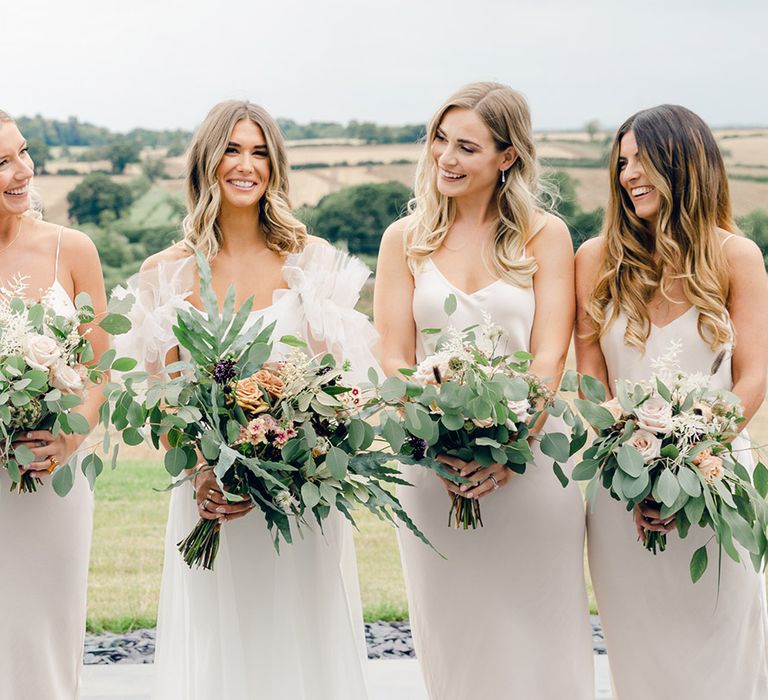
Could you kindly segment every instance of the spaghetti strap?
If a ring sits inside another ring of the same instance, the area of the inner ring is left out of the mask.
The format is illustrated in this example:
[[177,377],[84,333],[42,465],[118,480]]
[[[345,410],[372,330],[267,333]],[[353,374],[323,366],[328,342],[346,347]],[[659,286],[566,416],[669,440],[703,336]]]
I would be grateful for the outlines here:
[[737,234],[731,233],[725,237],[721,243],[721,248],[723,248],[728,241],[736,235]]
[[62,232],[64,227],[60,225],[58,232],[57,245],[55,259],[54,283],[58,281],[59,256],[60,252],[60,248]]

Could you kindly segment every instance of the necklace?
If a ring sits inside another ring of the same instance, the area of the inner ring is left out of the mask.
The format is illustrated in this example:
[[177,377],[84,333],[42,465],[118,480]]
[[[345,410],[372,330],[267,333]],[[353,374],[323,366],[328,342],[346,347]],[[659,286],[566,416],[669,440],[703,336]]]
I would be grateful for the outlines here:
[[22,225],[23,217],[19,216],[19,222],[16,234],[9,244],[2,249],[0,249],[0,255],[6,251],[13,246],[16,241],[19,237],[21,230]]

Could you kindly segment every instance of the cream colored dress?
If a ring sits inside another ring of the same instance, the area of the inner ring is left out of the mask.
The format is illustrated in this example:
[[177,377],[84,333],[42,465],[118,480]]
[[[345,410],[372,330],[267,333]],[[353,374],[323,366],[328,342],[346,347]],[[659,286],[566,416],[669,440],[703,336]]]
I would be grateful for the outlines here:
[[[190,481],[171,492],[158,620],[154,700],[366,700],[364,628],[351,524],[337,511],[324,520],[323,531],[314,523],[294,536],[293,544],[281,543],[278,555],[261,511],[257,508],[244,517],[224,524],[214,571],[187,567],[176,547],[200,519]],[[265,326],[276,321],[273,339],[289,334],[311,340],[314,353],[329,350],[352,362],[356,381],[364,381],[369,367],[375,363],[369,349],[376,335],[366,317],[352,309],[369,271],[362,263],[324,244],[309,244],[302,253],[288,256],[282,272],[289,289],[277,290],[269,307],[252,313],[249,324],[262,316]],[[128,281],[139,302],[132,313],[136,329],[123,340],[140,360],[152,362],[176,344],[170,329],[192,286],[193,257]],[[290,351],[290,347],[276,342],[273,360]]]
[[[594,512],[588,513],[588,543],[591,573],[605,635],[617,700],[765,700],[768,696],[768,621],[766,614],[763,576],[755,572],[747,553],[737,543],[743,562],[736,564],[723,552],[719,599],[717,591],[717,547],[709,543],[709,566],[703,578],[695,584],[690,581],[689,564],[693,552],[712,538],[711,530],[693,526],[684,540],[675,532],[669,533],[667,550],[655,556],[638,543],[632,515],[602,487],[598,492]],[[644,354],[624,343],[626,320],[623,314],[609,327],[600,341],[611,385],[618,379],[641,380],[652,375],[651,361],[668,350],[670,341],[682,342],[681,370],[709,374],[717,355],[701,338],[697,328],[697,312],[694,307],[664,327],[652,326]],[[715,388],[731,389],[732,384],[730,356],[725,358],[712,381]],[[748,438],[744,433],[733,442],[736,449],[748,447]],[[748,452],[742,452],[739,459],[751,471],[753,463]]]
[[[416,488],[400,488],[398,494],[406,510],[445,559],[429,549],[408,532],[398,530],[416,650],[430,698],[438,700],[594,700],[591,636],[583,574],[584,512],[580,490],[574,482],[564,489],[552,472],[552,461],[534,448],[535,461],[522,476],[513,476],[506,486],[481,499],[484,527],[472,531],[448,528],[449,498],[443,485],[434,474],[418,466],[405,467],[405,476]],[[470,296],[453,287],[430,260],[417,277],[412,308],[417,328],[456,326],[462,328],[482,322],[483,311],[508,332],[508,351],[528,350],[535,309],[534,290],[516,287],[499,280]],[[417,360],[430,353],[436,336],[418,334]],[[459,308],[448,320],[442,306],[447,295],[455,294]],[[546,426],[552,430],[564,429],[561,422],[550,419]]]
[[[75,700],[78,695],[85,629],[88,568],[93,520],[93,496],[87,481],[79,468],[74,468],[75,480],[71,490],[63,499],[55,493],[48,477],[35,493],[23,494],[9,492],[10,480],[5,469],[0,469],[0,601],[0,698],[10,700]],[[45,296],[60,315],[75,314],[75,307],[57,278]]]

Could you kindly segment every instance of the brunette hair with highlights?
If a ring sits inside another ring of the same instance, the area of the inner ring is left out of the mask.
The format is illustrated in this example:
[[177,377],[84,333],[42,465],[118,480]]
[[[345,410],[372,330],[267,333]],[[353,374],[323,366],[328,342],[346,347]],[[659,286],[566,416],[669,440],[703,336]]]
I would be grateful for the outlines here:
[[[728,268],[718,228],[738,233],[733,217],[726,169],[714,136],[703,120],[690,110],[678,105],[661,105],[637,113],[623,123],[614,137],[610,158],[610,196],[602,234],[605,240],[604,255],[596,285],[587,302],[586,310],[594,325],[592,340],[600,337],[622,311],[627,318],[625,342],[643,352],[651,329],[648,304],[658,289],[670,303],[669,284],[680,279],[686,300],[697,309],[699,335],[715,350],[733,342],[733,332],[726,306],[729,290]],[[620,183],[620,148],[623,137],[632,131],[638,147],[638,156],[649,182],[659,193],[659,212],[654,226],[637,216],[630,197]]]

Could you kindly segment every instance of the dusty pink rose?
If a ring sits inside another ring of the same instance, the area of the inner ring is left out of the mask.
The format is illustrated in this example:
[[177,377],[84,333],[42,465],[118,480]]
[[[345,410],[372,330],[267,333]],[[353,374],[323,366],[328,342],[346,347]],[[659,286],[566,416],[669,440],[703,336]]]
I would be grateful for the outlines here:
[[635,409],[638,427],[645,430],[655,433],[667,434],[671,431],[672,409],[671,404],[659,396],[655,396],[647,400],[641,405]]
[[71,367],[63,360],[59,359],[49,370],[49,382],[51,386],[64,392],[75,392],[80,391],[83,387],[83,380],[80,372],[75,368]]
[[654,459],[659,456],[661,447],[661,440],[652,433],[642,429],[635,431],[627,443],[639,452],[646,463]]
[[480,428],[486,428],[490,427],[494,425],[494,421],[493,417],[489,417],[485,419],[472,419],[472,423],[476,426]]

